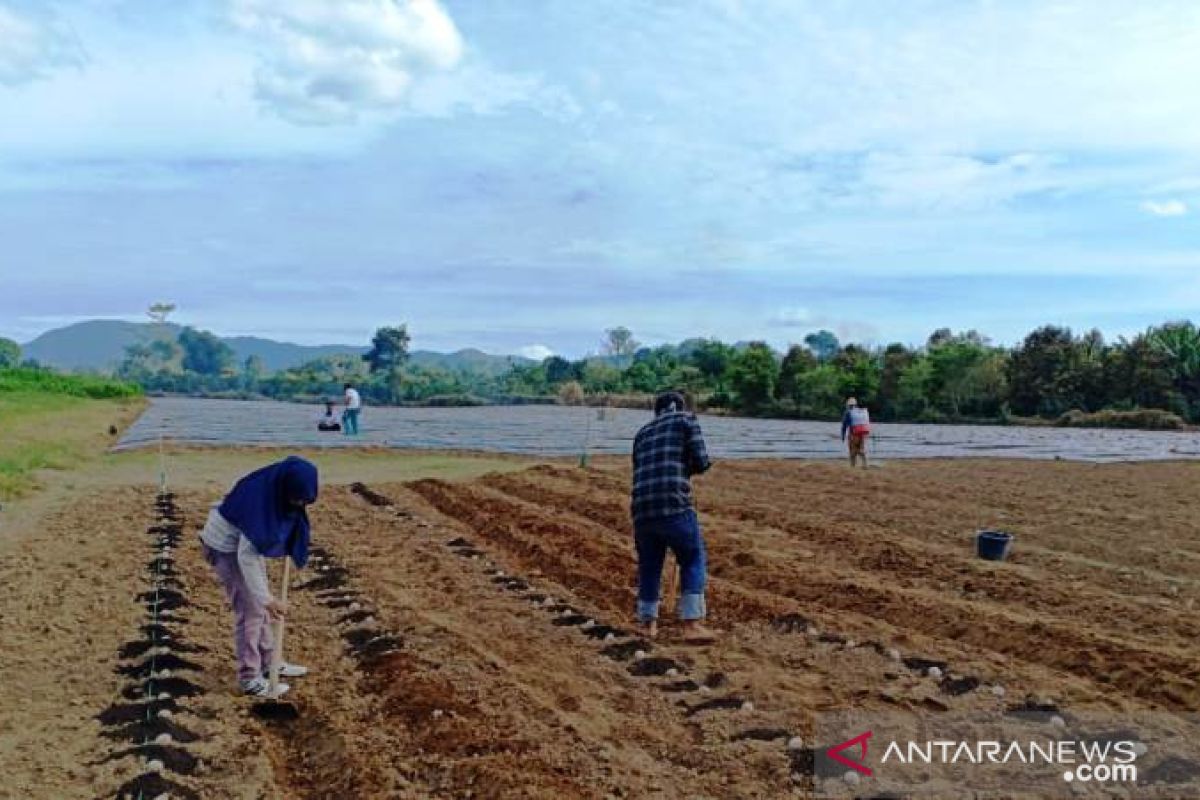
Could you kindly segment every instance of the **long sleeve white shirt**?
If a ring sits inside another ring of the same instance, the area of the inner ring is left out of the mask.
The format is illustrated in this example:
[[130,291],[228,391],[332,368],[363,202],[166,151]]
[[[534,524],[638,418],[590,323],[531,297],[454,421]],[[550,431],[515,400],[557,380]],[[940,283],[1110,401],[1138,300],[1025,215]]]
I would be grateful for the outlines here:
[[272,598],[268,584],[265,564],[266,560],[257,550],[249,539],[235,526],[229,522],[219,513],[218,504],[213,504],[205,526],[201,532],[200,537],[203,542],[214,550],[224,553],[237,553],[237,561],[244,580],[249,590],[260,602],[264,603]]

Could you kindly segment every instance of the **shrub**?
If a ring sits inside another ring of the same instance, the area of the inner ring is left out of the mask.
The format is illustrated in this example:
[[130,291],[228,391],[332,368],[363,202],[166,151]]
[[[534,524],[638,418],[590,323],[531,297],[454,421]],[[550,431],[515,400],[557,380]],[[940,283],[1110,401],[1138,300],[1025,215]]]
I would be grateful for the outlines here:
[[1106,410],[1092,413],[1086,413],[1078,409],[1074,409],[1063,414],[1057,419],[1055,424],[1060,427],[1137,429],[1150,430],[1181,430],[1186,428],[1186,423],[1179,415],[1160,409],[1141,409],[1129,411]]
[[558,393],[559,402],[566,405],[579,405],[583,403],[585,398],[585,394],[582,386],[578,381],[572,380],[563,384]]
[[435,395],[427,398],[417,404],[430,407],[475,407],[488,405],[491,403],[486,399],[467,394],[451,394],[447,395]]
[[712,394],[705,400],[704,405],[707,408],[718,408],[725,409],[730,408],[733,404],[733,399],[729,393],[725,391],[717,391]]

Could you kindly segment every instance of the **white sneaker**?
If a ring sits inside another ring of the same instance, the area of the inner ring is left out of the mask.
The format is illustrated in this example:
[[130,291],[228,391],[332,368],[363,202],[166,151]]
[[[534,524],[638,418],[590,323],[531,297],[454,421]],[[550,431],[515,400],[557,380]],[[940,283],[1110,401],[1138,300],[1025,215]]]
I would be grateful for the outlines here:
[[248,695],[268,699],[279,699],[291,689],[289,685],[281,682],[277,684],[275,692],[272,695],[269,679],[259,677],[248,681],[241,682],[241,687],[244,693]]
[[[279,676],[289,678],[304,677],[309,671],[307,667],[282,661],[279,668]],[[264,678],[269,678],[269,668],[264,671]]]

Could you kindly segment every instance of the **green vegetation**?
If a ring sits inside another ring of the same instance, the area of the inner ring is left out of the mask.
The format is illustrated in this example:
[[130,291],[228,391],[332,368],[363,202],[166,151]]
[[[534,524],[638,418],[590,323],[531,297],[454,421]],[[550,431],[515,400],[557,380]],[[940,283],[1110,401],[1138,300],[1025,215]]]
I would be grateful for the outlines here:
[[110,399],[136,397],[142,394],[142,389],[136,384],[106,377],[87,375],[68,375],[41,368],[31,367],[0,368],[0,397],[17,393],[22,393],[52,396],[56,395],[96,399]]
[[103,378],[61,375],[38,369],[0,369],[0,500],[6,501],[26,494],[38,485],[38,471],[70,469],[99,456],[111,442],[110,426],[126,424],[141,407],[140,390],[137,386]]
[[363,358],[368,363],[370,375],[377,377],[386,389],[386,398],[393,403],[399,402],[403,397],[404,365],[408,358],[408,351],[410,340],[406,325],[378,328],[373,338],[371,348]]
[[[59,370],[113,373],[127,356],[129,346],[148,344],[161,338],[175,344],[182,327],[172,322],[151,322],[139,323],[117,320],[88,320],[45,332],[21,348],[21,359]],[[252,356],[267,374],[296,367],[308,361],[331,356],[359,356],[366,352],[369,342],[359,345],[302,345],[249,336],[219,337],[234,352],[233,368],[238,369]],[[519,357],[489,355],[474,348],[449,353],[415,350],[411,351],[408,363],[426,367],[438,367],[452,372],[460,370],[498,375],[505,372],[513,361],[528,361]]]
[[[1065,414],[1161,410],[1189,423],[1200,423],[1200,332],[1191,322],[1175,322],[1152,328],[1132,338],[1107,343],[1097,330],[1077,336],[1068,328],[1047,325],[1032,332],[1016,347],[997,347],[977,331],[936,330],[919,348],[896,343],[881,348],[842,343],[829,331],[813,332],[781,354],[762,342],[730,344],[710,339],[690,339],[676,345],[641,347],[627,327],[609,328],[600,344],[604,354],[572,361],[553,355],[540,362],[511,363],[507,371],[445,368],[411,363],[406,325],[379,328],[366,355],[341,354],[314,359],[294,368],[270,372],[254,357],[236,365],[229,347],[214,335],[185,328],[174,338],[129,346],[118,376],[156,391],[311,401],[340,396],[344,382],[354,383],[370,403],[455,405],[526,402],[602,403],[645,406],[650,395],[671,387],[689,393],[699,408],[763,416],[837,419],[847,396],[856,396],[879,420],[920,422],[1058,420]],[[1076,417],[1072,424],[1133,424],[1150,416]]]
[[[404,324],[378,329],[365,356],[343,353],[319,357],[292,368],[269,371],[262,359],[252,355],[237,364],[231,347],[213,334],[184,327],[172,338],[161,338],[126,346],[124,359],[115,372],[120,379],[137,384],[147,391],[229,397],[261,397],[312,402],[341,396],[345,382],[356,384],[366,399],[377,404],[417,403],[443,405],[476,405],[503,398],[502,378],[505,373],[494,369],[493,360],[482,353],[475,369],[455,369],[410,363],[408,330]],[[468,360],[472,354],[464,351],[458,356]]]
[[6,338],[0,337],[0,368],[12,368],[19,364],[21,356],[21,348],[16,342]]
[[880,420],[935,422],[966,421],[1012,422],[1033,418],[1063,424],[1168,429],[1200,421],[1200,331],[1191,322],[1175,322],[1152,328],[1130,340],[1106,342],[1097,330],[1078,337],[1067,328],[1047,325],[1032,332],[1015,348],[997,347],[976,331],[936,330],[921,348],[897,343],[873,348],[841,343],[829,330],[813,333],[781,355],[759,341],[733,346],[714,340],[689,340],[680,344],[638,349],[627,366],[617,369],[612,359],[595,358],[572,362],[554,356],[537,365],[516,367],[504,378],[504,391],[511,396],[555,396],[577,403],[579,393],[624,404],[670,387],[688,391],[701,408],[757,415],[838,419],[846,397],[855,396]]

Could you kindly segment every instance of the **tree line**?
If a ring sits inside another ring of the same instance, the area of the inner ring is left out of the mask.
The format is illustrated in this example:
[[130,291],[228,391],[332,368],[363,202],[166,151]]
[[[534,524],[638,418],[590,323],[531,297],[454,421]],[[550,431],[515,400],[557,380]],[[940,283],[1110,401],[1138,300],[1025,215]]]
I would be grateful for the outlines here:
[[[538,394],[559,390],[571,395],[653,393],[668,388],[684,389],[705,409],[727,409],[753,415],[830,419],[840,416],[846,397],[854,396],[880,420],[919,422],[1053,420],[1069,424],[1081,416],[1115,411],[1104,418],[1117,424],[1177,426],[1183,421],[1200,423],[1200,332],[1192,322],[1172,322],[1108,343],[1096,329],[1077,336],[1067,327],[1047,325],[1030,332],[1015,348],[998,346],[976,331],[937,330],[919,348],[897,343],[872,348],[841,343],[831,331],[816,331],[781,354],[762,341],[731,345],[712,339],[696,339],[673,345],[638,349],[625,359],[568,361],[554,356],[535,366],[515,368],[508,378],[510,389]],[[1163,414],[1120,417],[1118,413],[1154,410]]]
[[[936,330],[920,347],[896,343],[878,347],[842,342],[830,331],[813,332],[781,353],[763,342],[728,343],[706,337],[651,347],[642,346],[624,326],[607,330],[599,355],[572,360],[554,355],[535,363],[515,363],[500,375],[409,364],[407,325],[378,328],[367,353],[320,358],[290,369],[268,372],[257,357],[236,362],[232,350],[214,334],[188,327],[176,335],[130,346],[116,376],[154,391],[315,401],[340,395],[343,383],[352,382],[373,403],[472,404],[490,402],[599,402],[643,406],[648,396],[668,388],[686,391],[701,409],[763,416],[832,419],[840,414],[846,398],[854,395],[878,420],[928,422],[1054,420],[1066,424],[1099,414],[1115,424],[1170,427],[1200,421],[1200,330],[1188,320],[1156,325],[1133,337],[1107,341],[1096,329],[1079,335],[1064,326],[1047,325],[1032,331],[1014,347],[997,346],[977,331]],[[0,361],[15,362],[13,348],[0,343]]]

